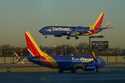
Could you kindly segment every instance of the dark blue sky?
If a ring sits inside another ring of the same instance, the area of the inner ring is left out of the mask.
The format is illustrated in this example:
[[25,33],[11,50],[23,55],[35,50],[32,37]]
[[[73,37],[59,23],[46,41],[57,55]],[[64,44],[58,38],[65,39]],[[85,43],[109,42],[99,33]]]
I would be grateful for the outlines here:
[[26,31],[30,31],[38,42],[42,45],[49,45],[54,46],[62,44],[66,44],[75,45],[81,42],[87,42],[88,37],[82,37],[78,40],[73,39],[69,40],[64,39],[66,38],[59,38],[49,37],[48,39],[44,39],[38,31],[40,28],[46,25],[56,25],[54,24],[61,25],[83,25],[88,26],[94,23],[95,20],[98,15],[101,11],[105,11],[105,21],[103,25],[104,26],[110,23],[112,24],[113,28],[113,29],[99,33],[105,35],[105,40],[109,40],[110,42],[110,46],[112,47],[125,48],[125,43],[124,45],[125,39],[124,40],[125,30],[124,26],[125,18],[125,10],[124,12],[125,4],[125,0],[0,0],[0,45],[5,44],[9,44],[19,46],[25,46],[24,37],[24,32]]

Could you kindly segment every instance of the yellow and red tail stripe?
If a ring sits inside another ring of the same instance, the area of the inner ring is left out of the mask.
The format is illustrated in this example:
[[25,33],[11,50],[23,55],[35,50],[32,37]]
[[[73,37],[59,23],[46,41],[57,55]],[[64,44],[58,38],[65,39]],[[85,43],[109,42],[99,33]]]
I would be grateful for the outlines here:
[[99,27],[100,29],[104,19],[104,12],[101,12],[99,16],[93,26],[91,26],[91,30],[92,30],[96,33],[99,29]]
[[29,32],[25,32],[25,37],[27,48],[27,49],[31,54],[31,55],[40,59],[42,59],[42,62],[40,63],[44,62],[44,63],[52,66],[56,66],[56,63],[55,59],[41,50],[40,49],[37,44],[34,40],[33,38]]

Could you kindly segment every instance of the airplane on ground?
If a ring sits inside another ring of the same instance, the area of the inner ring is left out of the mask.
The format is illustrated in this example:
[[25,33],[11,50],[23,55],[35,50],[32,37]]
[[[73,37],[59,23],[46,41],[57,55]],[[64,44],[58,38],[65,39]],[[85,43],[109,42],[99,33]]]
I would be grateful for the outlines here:
[[73,74],[74,73],[78,70],[76,69],[88,70],[92,70],[96,71],[100,68],[104,66],[105,63],[103,59],[99,57],[96,57],[94,52],[91,53],[93,54],[84,54],[81,56],[76,56],[78,55],[72,56],[66,56],[58,55],[52,56],[48,54],[39,48],[37,44],[29,32],[25,32],[26,47],[27,51],[25,55],[27,56],[28,60],[32,62],[41,66],[44,66],[52,68],[58,68],[60,73],[61,72],[62,72],[66,70],[70,70]]
[[56,37],[68,36],[65,38],[70,39],[70,37],[75,37],[76,39],[80,38],[77,36],[90,36],[102,31],[106,29],[109,29],[109,26],[103,27],[100,26],[102,25],[104,18],[104,12],[101,12],[96,21],[92,26],[46,26],[40,29],[39,31],[43,36],[44,34],[46,39],[47,37],[47,35],[52,35]]

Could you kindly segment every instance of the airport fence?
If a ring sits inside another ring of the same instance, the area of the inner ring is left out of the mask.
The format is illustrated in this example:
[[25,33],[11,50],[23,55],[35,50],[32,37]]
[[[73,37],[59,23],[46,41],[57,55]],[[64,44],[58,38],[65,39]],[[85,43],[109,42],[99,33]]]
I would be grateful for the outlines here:
[[[125,56],[98,56],[102,58],[103,58],[107,65],[108,64],[125,64]],[[13,56],[14,57],[0,57],[0,64],[15,64],[20,63],[27,64],[32,63],[30,62],[25,58],[22,60],[18,62],[17,63],[17,58]]]

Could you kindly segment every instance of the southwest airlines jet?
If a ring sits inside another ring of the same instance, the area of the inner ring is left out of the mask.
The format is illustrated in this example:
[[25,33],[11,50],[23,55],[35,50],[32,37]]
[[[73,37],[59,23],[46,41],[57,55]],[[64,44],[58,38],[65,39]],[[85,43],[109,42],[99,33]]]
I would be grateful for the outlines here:
[[65,36],[68,38],[66,39],[70,39],[70,37],[75,37],[76,39],[80,38],[77,36],[90,36],[102,31],[103,30],[110,28],[107,26],[108,27],[103,27],[101,28],[102,23],[103,23],[104,18],[104,14],[105,13],[101,12],[94,24],[91,26],[46,26],[40,29],[39,31],[43,36],[44,34],[46,39],[47,37],[47,35],[52,35],[56,37],[60,37]]
[[63,72],[65,70],[69,70],[74,73],[75,71],[76,73],[77,69],[88,70],[92,70],[96,71],[99,69],[97,68],[103,67],[105,62],[104,61],[104,60],[99,57],[96,57],[94,52],[91,53],[93,54],[84,54],[81,56],[76,56],[78,55],[72,56],[64,56],[58,55],[52,56],[48,54],[39,48],[37,44],[29,32],[25,32],[25,36],[27,52],[26,55],[29,61],[30,61],[41,66],[44,66],[54,68],[58,68],[59,70],[59,72]]

